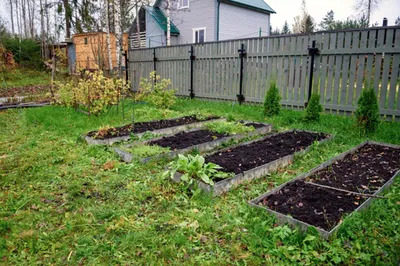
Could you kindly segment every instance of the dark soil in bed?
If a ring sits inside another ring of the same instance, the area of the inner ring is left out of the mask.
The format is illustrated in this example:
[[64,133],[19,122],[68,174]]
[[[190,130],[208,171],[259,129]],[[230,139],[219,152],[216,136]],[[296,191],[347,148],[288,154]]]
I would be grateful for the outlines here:
[[209,142],[228,136],[228,135],[209,131],[207,130],[195,130],[197,131],[185,132],[181,132],[169,137],[164,137],[158,140],[149,142],[149,145],[157,145],[163,147],[168,147],[172,150],[182,149],[196,145],[204,143]]
[[307,181],[319,184],[343,189],[361,193],[372,194],[375,192],[389,180],[400,168],[400,149],[392,148],[378,145],[368,144],[355,151],[354,153],[348,155],[343,159],[320,171],[307,178]]
[[261,204],[268,207],[270,209],[286,215],[289,214],[296,219],[323,229],[329,231],[335,227],[346,213],[350,213],[356,209],[366,199],[361,197],[354,195],[322,188],[307,184],[302,181],[297,181],[288,184],[276,193],[269,196],[262,200]]
[[232,172],[238,174],[268,163],[306,148],[311,145],[315,141],[319,141],[328,137],[326,134],[321,133],[299,132],[293,131],[295,132],[287,132],[263,139],[249,144],[236,147],[223,152],[213,154],[213,155],[206,157],[206,161],[215,163],[219,165],[223,168],[222,171],[227,172]]
[[[129,135],[133,133],[140,133],[166,128],[190,124],[204,121],[208,121],[213,119],[217,119],[219,117],[209,117],[203,120],[196,119],[196,116],[187,116],[173,119],[153,121],[147,122],[139,122],[134,124],[134,130],[132,124],[127,125],[120,127],[110,128],[106,133],[96,137],[96,139],[105,139],[112,138]],[[86,135],[90,137],[94,137],[98,131],[91,131]]]

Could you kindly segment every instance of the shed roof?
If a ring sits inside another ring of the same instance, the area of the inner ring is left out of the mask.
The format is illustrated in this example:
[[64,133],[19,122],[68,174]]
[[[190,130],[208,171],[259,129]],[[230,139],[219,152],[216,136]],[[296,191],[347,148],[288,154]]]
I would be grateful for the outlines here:
[[[154,19],[164,32],[168,31],[167,30],[167,18],[163,12],[159,7],[155,6],[151,7],[146,7],[146,11],[147,9],[149,13]],[[170,25],[171,29],[170,31],[172,35],[179,35],[180,33],[179,29],[172,23],[172,20]]]

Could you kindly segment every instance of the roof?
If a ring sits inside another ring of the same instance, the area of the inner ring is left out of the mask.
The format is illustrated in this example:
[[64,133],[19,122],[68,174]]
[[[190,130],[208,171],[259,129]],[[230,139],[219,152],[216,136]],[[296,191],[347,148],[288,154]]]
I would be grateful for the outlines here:
[[270,13],[276,13],[265,1],[261,0],[227,0],[227,2],[228,2],[246,7],[253,8],[262,11]]
[[[230,3],[239,5],[245,8],[252,8],[261,11],[271,13],[277,13],[263,0],[225,0],[225,2],[230,2]],[[158,6],[161,4],[162,0],[156,0],[154,4],[154,6]],[[216,1],[220,1],[222,0],[218,0]]]
[[[167,32],[167,18],[163,12],[159,7],[155,6],[152,7],[146,7],[146,11],[147,9],[149,13],[154,19],[164,32]],[[172,35],[179,35],[180,33],[179,29],[172,23],[172,20],[170,26],[171,27],[170,31]]]

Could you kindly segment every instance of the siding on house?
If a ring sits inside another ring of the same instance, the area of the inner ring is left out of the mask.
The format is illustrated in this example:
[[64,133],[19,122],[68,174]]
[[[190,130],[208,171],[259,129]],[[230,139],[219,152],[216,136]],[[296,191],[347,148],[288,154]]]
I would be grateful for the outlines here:
[[[179,28],[180,34],[177,38],[177,44],[193,43],[193,29],[198,28],[206,28],[206,40],[207,42],[216,40],[216,19],[217,1],[213,0],[189,0],[189,8],[181,9],[177,9],[177,2],[173,2],[175,6],[174,5],[174,10],[171,14],[171,18],[173,23]],[[163,3],[161,7],[165,14],[165,3]]]
[[248,9],[234,5],[223,3],[221,3],[220,8],[220,36],[219,40],[224,40],[241,38],[258,37],[260,28],[261,28],[262,32],[262,36],[270,36],[270,14],[268,14]]
[[[149,14],[149,11],[146,10],[146,47],[148,48],[152,47],[165,46],[166,44],[166,34],[163,30],[155,20],[154,17]],[[173,45],[178,44],[177,37],[178,36],[171,36],[171,44]]]

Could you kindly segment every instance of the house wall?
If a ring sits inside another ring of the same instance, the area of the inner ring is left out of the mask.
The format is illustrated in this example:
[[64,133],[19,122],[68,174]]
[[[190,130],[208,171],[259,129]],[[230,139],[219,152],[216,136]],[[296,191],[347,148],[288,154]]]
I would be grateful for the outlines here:
[[[89,69],[98,69],[109,70],[108,58],[107,41],[107,34],[95,32],[96,33],[77,34],[73,36],[73,41],[75,48],[75,57],[76,67],[80,68]],[[116,55],[116,39],[114,34],[110,34],[110,39],[111,53],[113,68],[115,68],[117,64]],[[123,36],[123,48],[126,52],[128,49],[128,35],[126,32]],[[85,44],[85,38],[87,38],[87,44]],[[122,60],[122,64],[124,65],[124,60]]]
[[150,47],[165,46],[166,44],[166,36],[164,32],[157,23],[154,19],[149,13],[150,12],[146,11],[146,47]]
[[[177,38],[177,44],[193,43],[193,28],[206,28],[206,41],[216,41],[216,17],[217,1],[213,0],[189,0],[189,8],[181,9],[177,9],[177,2],[173,2],[174,6],[171,12],[171,16],[172,22],[176,25],[180,32],[180,34]],[[164,13],[166,13],[165,8],[165,4],[163,4],[161,8],[162,8]]]
[[270,14],[255,11],[248,9],[225,3],[221,3],[220,8],[220,23],[219,40],[224,40],[241,38],[258,37],[260,28],[262,29],[262,36],[270,36]]

